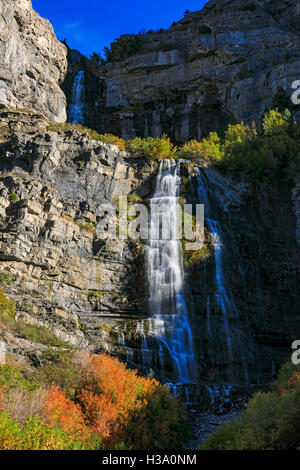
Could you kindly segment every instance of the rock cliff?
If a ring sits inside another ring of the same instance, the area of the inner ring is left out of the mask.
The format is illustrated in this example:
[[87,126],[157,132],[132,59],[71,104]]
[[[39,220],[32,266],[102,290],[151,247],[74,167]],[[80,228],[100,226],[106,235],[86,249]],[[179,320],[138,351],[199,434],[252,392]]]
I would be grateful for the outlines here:
[[[17,318],[23,319],[32,324],[46,326],[62,339],[95,350],[106,347],[105,339],[108,335],[111,322],[132,318],[141,313],[144,287],[143,282],[137,282],[143,268],[140,258],[141,247],[131,242],[97,240],[96,232],[97,218],[97,208],[100,203],[111,202],[119,193],[127,194],[133,191],[145,196],[151,189],[148,180],[152,166],[142,159],[130,158],[117,147],[112,147],[92,140],[76,131],[56,133],[42,130],[29,135],[32,115],[27,120],[27,132],[14,132],[9,140],[1,145],[0,184],[0,261],[1,271],[12,274],[13,282],[6,290],[8,295],[16,301]],[[21,347],[14,352],[24,355]],[[15,199],[10,198],[11,194],[16,194]]]
[[[157,166],[148,159],[127,154],[118,147],[104,144],[74,130],[49,131],[49,121],[64,120],[65,102],[58,84],[65,74],[65,47],[57,41],[48,22],[31,11],[29,0],[2,4],[3,58],[1,87],[2,107],[0,114],[0,274],[9,275],[12,282],[5,283],[5,294],[16,302],[16,318],[28,324],[46,327],[62,340],[93,351],[108,350],[133,366],[143,367],[143,340],[138,321],[148,316],[144,247],[142,243],[118,240],[101,240],[96,232],[98,204],[114,201],[119,193],[138,195],[146,204],[153,193]],[[69,52],[69,74],[64,86],[68,97],[72,90],[74,77],[84,69],[83,108],[88,126],[127,137],[168,133],[176,142],[197,137],[234,119],[256,120],[281,84],[287,91],[299,68],[299,45],[298,8],[292,2],[224,1],[211,0],[203,11],[189,15],[166,31],[141,35],[143,51],[130,57],[98,67],[77,53]],[[274,377],[278,365],[289,355],[292,341],[299,337],[299,213],[300,195],[298,178],[274,177],[273,181],[262,181],[202,167],[201,172],[214,216],[222,229],[223,253],[223,274],[233,307],[228,317],[233,345],[232,365],[227,357],[222,314],[216,300],[218,294],[214,243],[211,236],[207,236],[207,253],[192,262],[185,260],[186,285],[189,292],[191,317],[199,374],[203,383],[219,385],[227,381],[229,365],[234,369],[233,383],[245,386],[268,382]],[[39,364],[42,345],[13,334],[1,327],[0,338],[7,344],[8,352]],[[182,169],[182,178],[192,176],[182,195],[191,203],[197,203],[197,180],[193,166],[185,164]],[[25,107],[32,110],[11,109]]]
[[[226,0],[210,0],[202,10],[188,15],[168,29],[144,34],[122,36],[117,42],[111,62],[101,66],[87,60],[75,51],[69,53],[69,73],[64,87],[69,103],[75,76],[79,70],[85,70],[85,86],[83,91],[86,107],[86,125],[102,132],[111,132],[126,139],[138,136],[157,136],[165,132],[177,143],[193,138],[199,139],[210,131],[223,129],[229,121],[258,121],[265,108],[269,107],[278,87],[283,87],[288,95],[292,95],[292,82],[299,79],[300,59],[299,21],[300,3],[292,1]],[[135,54],[126,53],[133,46]]]
[[34,110],[44,115],[53,121],[64,122],[66,118],[66,106],[65,97],[60,87],[60,83],[64,80],[67,68],[66,49],[64,45],[58,41],[48,20],[42,18],[32,9],[31,0],[4,0],[0,6],[0,104],[14,108]]

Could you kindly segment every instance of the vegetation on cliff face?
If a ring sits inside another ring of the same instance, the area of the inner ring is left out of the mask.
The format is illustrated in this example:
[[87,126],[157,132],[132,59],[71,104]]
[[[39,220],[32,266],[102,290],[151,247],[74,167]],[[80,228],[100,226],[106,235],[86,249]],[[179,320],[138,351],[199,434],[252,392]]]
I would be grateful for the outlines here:
[[294,121],[289,110],[285,110],[283,114],[275,110],[271,110],[265,114],[260,125],[247,126],[243,123],[229,126],[223,138],[214,132],[210,133],[208,137],[203,139],[202,142],[192,141],[186,143],[178,153],[183,158],[189,158],[196,161],[208,162],[222,168],[234,171],[240,171],[253,172],[259,176],[288,169],[292,171],[300,168],[300,133],[299,128]]
[[[49,129],[55,131],[59,130],[66,131],[74,129],[85,133],[92,139],[118,146],[132,155],[138,157],[142,156],[148,158],[152,161],[169,158],[182,159],[188,159],[196,163],[208,163],[222,169],[252,173],[260,177],[264,177],[271,173],[273,174],[285,170],[291,172],[300,170],[300,130],[293,118],[288,108],[281,112],[276,109],[265,112],[261,122],[257,125],[248,126],[243,123],[229,125],[223,137],[214,131],[200,141],[192,140],[186,143],[180,148],[174,146],[168,136],[143,138],[139,137],[125,141],[121,138],[109,134],[101,135],[91,129],[84,129],[81,125],[61,124],[52,125]],[[282,103],[282,97],[278,96],[275,102]]]
[[277,380],[273,385],[271,392],[265,393],[257,393],[249,403],[247,408],[239,418],[227,424],[209,437],[199,448],[203,450],[295,450],[300,448],[300,367],[287,363],[282,367]]

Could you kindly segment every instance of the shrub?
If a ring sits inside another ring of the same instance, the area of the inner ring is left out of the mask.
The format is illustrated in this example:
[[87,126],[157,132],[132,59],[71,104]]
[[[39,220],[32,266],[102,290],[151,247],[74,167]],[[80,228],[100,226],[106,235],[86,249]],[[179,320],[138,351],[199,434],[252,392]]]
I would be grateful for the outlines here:
[[138,156],[142,156],[147,157],[153,160],[161,160],[169,158],[174,158],[177,149],[173,145],[168,137],[165,134],[161,137],[149,137],[145,139],[138,137],[125,143],[125,149],[132,154]]
[[200,446],[201,449],[228,450],[228,449],[237,450],[288,450],[300,448],[300,376],[299,367],[295,371],[295,367],[288,365],[282,369],[272,391],[267,393],[257,393],[249,403],[247,408],[239,418],[227,424],[215,433],[210,436],[205,443]]
[[48,392],[48,394],[44,409],[46,416],[47,424],[51,427],[59,427],[68,435],[80,441],[86,441],[92,437],[92,431],[86,426],[85,419],[80,406],[67,397],[65,395],[57,385],[53,384]]
[[[155,379],[140,377],[117,360],[103,354],[96,356],[83,351],[75,354],[63,354],[56,363],[43,365],[35,375],[45,384],[42,388],[35,378],[30,381],[23,376],[21,371],[7,366],[0,366],[0,449],[71,449],[75,448],[104,449],[180,449],[189,437],[189,431],[186,413],[179,402],[165,386],[161,386]],[[44,386],[52,381],[59,381],[64,389],[53,382],[48,390]],[[36,435],[36,442],[33,441],[33,428]]]
[[47,387],[51,386],[53,382],[57,384],[66,394],[69,397],[73,399],[78,391],[83,387],[84,383],[80,378],[74,364],[73,359],[73,353],[68,353],[64,352],[59,354],[59,358],[53,362],[49,362],[42,365],[35,371],[35,378],[42,384]]
[[133,36],[122,36],[116,39],[110,44],[110,48],[106,47],[104,49],[105,56],[107,62],[117,61],[122,60],[135,54],[142,51],[143,47],[143,43],[140,37],[135,35]]
[[27,391],[31,391],[39,389],[39,384],[37,380],[33,377],[25,378],[20,368],[18,367],[13,367],[9,365],[0,365],[0,387],[5,391],[10,392],[15,389]]
[[188,434],[187,417],[179,402],[171,395],[166,387],[160,385],[155,379],[139,377],[136,371],[128,370],[125,365],[104,354],[96,356],[86,355],[81,358],[81,375],[85,377],[87,385],[78,396],[79,402],[89,423],[93,430],[103,436],[105,448],[112,449],[122,442],[128,448],[149,449],[156,445],[160,448],[167,449],[179,448],[186,441]]
[[276,135],[285,134],[287,131],[289,126],[289,122],[288,121],[282,114],[275,110],[272,110],[265,114],[265,115],[263,119],[263,127],[265,135],[269,136],[270,135]]
[[58,338],[49,330],[43,326],[37,326],[26,323],[22,321],[17,321],[14,328],[18,336],[27,340],[42,344],[49,346],[60,347],[71,347],[68,343]]
[[200,160],[202,159],[214,162],[219,161],[223,158],[224,154],[221,145],[221,140],[216,132],[211,132],[208,137],[203,139],[201,143],[195,140],[192,140],[186,143],[178,152],[179,158]]
[[128,202],[131,204],[136,204],[141,202],[142,200],[142,198],[135,193],[137,192],[134,192],[128,195]]
[[23,428],[20,427],[19,423],[15,421],[5,412],[0,413],[0,449],[3,450],[83,450],[86,448],[82,443],[78,442],[58,428],[50,428],[44,425],[37,416],[30,417],[26,422]]
[[[125,148],[125,142],[122,138],[115,136],[111,134],[100,134],[96,131],[88,128],[84,128],[81,124],[61,123],[55,123],[48,126],[46,130],[55,132],[62,131],[62,132],[73,131],[75,130],[83,134],[87,134],[90,139],[99,141],[108,144],[112,145],[116,145],[123,149]],[[82,167],[83,166],[82,161],[79,161],[79,165]]]
[[92,234],[96,233],[96,229],[95,226],[90,223],[79,223],[77,224],[80,229],[81,230],[87,233],[91,233]]
[[2,410],[7,412],[11,417],[19,423],[23,425],[27,419],[34,415],[36,415],[43,419],[44,415],[44,408],[46,400],[47,394],[46,390],[41,388],[33,390],[27,390],[19,388],[15,388],[6,393],[6,395],[2,403]]
[[14,192],[12,192],[9,196],[9,200],[12,202],[17,202],[19,200],[18,195]]
[[14,321],[15,315],[15,303],[11,300],[6,297],[1,287],[0,288],[0,318],[5,321],[12,322]]
[[0,284],[7,284],[11,285],[12,283],[12,276],[8,273],[0,273]]
[[42,361],[58,362],[59,360],[60,355],[58,351],[57,351],[53,349],[49,348],[47,349],[42,351],[41,355],[40,357]]

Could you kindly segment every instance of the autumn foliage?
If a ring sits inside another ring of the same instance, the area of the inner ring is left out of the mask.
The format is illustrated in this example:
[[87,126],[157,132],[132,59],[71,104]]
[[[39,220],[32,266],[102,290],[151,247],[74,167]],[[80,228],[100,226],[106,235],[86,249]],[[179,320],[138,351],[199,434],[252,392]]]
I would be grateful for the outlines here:
[[[30,388],[22,392],[27,402],[31,404],[36,402],[35,397],[43,396],[43,403],[35,417],[33,412],[22,414],[22,421],[18,420],[18,413],[9,412],[5,405],[8,401],[6,397],[15,393],[15,389],[11,389],[12,379],[6,387],[0,389],[0,417],[11,429],[21,448],[30,448],[28,437],[22,442],[22,430],[29,429],[33,426],[38,428],[42,439],[39,448],[65,448],[102,449],[179,449],[188,437],[187,421],[185,411],[177,399],[169,392],[168,388],[152,378],[140,377],[137,372],[127,369],[126,365],[105,354],[93,355],[86,352],[79,352],[74,355],[69,365],[76,378],[77,389],[72,379],[71,387],[66,386],[65,374],[60,384],[54,383],[43,391]],[[2,433],[6,448],[16,448],[16,444],[10,443],[7,433],[0,428],[0,449]],[[58,382],[61,376],[57,373]],[[54,442],[57,436],[58,442]]]

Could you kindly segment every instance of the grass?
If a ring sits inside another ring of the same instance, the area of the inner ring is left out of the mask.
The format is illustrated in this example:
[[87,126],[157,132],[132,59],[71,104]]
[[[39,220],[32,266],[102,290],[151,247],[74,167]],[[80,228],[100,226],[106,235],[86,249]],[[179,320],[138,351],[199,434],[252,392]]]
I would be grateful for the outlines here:
[[91,304],[92,302],[93,304],[93,299],[100,299],[104,296],[110,296],[117,297],[121,297],[121,295],[119,293],[111,291],[100,291],[90,290],[88,293],[88,298]]
[[205,245],[199,250],[187,251],[184,245],[183,255],[184,253],[184,263],[186,267],[190,267],[191,266],[195,263],[202,261],[210,257],[211,256],[211,252],[210,248],[206,245]]
[[64,347],[69,348],[70,346],[68,343],[58,338],[54,335],[52,331],[43,326],[37,326],[25,323],[24,321],[17,321],[14,326],[14,329],[17,335],[22,338],[30,341],[48,346],[59,347]]
[[94,234],[96,233],[96,229],[95,226],[90,223],[77,223],[76,221],[76,223],[80,229],[81,230],[87,233]]
[[2,272],[4,273],[0,273],[0,284],[6,284],[11,285],[13,282],[12,276],[8,273]]

